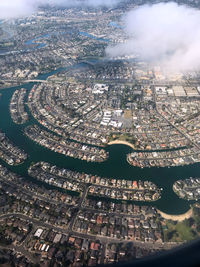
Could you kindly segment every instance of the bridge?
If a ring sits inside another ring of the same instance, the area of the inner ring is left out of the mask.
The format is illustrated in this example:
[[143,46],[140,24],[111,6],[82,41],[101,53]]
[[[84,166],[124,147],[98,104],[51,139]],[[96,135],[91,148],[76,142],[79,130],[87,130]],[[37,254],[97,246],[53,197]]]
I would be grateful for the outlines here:
[[44,80],[32,79],[34,80],[29,79],[25,80],[19,79],[15,80],[14,79],[10,80],[0,80],[0,83],[11,83],[16,84],[17,82],[17,84],[32,83],[47,83],[45,84],[50,83],[63,84],[64,82],[57,81],[53,80],[54,81],[50,80]]
[[37,80],[24,80],[25,83],[32,83],[30,82],[39,83],[48,83],[48,81],[46,80],[39,80],[35,79]]
[[90,61],[84,60],[82,60],[78,63],[81,63],[86,64],[91,66],[95,66],[96,65],[95,61],[94,63]]

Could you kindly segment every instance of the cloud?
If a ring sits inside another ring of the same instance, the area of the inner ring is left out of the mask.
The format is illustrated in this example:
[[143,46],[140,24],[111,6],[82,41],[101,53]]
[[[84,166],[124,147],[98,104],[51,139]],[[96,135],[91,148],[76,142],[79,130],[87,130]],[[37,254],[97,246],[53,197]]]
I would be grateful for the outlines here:
[[111,57],[124,56],[139,55],[140,58],[154,64],[159,63],[168,69],[180,71],[185,71],[189,70],[200,69],[200,11],[184,5],[179,5],[170,1],[170,3],[161,3],[153,5],[145,5],[135,9],[126,14],[123,18],[125,26],[125,31],[128,36],[126,42],[115,46],[109,46],[106,50],[107,55]]
[[34,1],[24,0],[16,0],[12,1],[12,3],[9,1],[0,0],[0,18],[3,19],[16,17],[27,16],[31,14],[35,9],[35,4],[32,2]]
[[37,10],[39,6],[48,4],[52,5],[68,7],[69,6],[92,6],[90,7],[105,6],[110,7],[115,5],[119,3],[119,2],[123,0],[0,0],[0,19],[13,18],[28,16],[30,15]]

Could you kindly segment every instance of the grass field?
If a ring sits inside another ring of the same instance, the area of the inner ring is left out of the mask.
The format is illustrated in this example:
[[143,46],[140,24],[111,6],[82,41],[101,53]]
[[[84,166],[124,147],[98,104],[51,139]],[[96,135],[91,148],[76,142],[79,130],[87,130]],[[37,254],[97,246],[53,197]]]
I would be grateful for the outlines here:
[[189,222],[189,220],[184,220],[186,221],[176,223],[169,220],[170,221],[167,221],[166,225],[168,229],[166,230],[164,230],[164,240],[167,241],[175,242],[188,241],[192,240],[199,235],[198,234],[194,229],[193,230]]

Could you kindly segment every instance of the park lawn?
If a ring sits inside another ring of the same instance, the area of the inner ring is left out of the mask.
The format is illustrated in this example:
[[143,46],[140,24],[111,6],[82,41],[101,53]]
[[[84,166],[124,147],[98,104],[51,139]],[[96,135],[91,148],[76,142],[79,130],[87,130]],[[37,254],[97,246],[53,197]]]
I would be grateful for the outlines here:
[[176,228],[176,229],[179,234],[179,235],[183,241],[184,240],[189,241],[194,239],[196,235],[194,231],[190,228],[192,227],[187,226],[184,222],[180,223],[177,223]]
[[173,223],[169,221],[167,221],[167,226],[168,230],[164,230],[164,237],[165,241],[173,242],[177,242],[188,241],[193,240],[196,236],[197,238],[197,233],[193,230],[191,228],[187,223],[186,221],[175,223]]

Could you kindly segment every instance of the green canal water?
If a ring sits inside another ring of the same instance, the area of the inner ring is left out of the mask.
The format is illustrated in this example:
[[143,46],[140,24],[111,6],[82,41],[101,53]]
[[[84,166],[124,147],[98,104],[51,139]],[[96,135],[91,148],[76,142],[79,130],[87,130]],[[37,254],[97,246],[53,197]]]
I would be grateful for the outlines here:
[[[85,172],[104,177],[109,177],[121,179],[142,180],[150,180],[163,189],[162,193],[162,197],[160,200],[153,202],[134,202],[135,204],[144,205],[151,205],[169,214],[180,214],[186,212],[190,207],[193,202],[180,199],[172,190],[172,186],[175,181],[179,179],[185,179],[191,177],[198,177],[199,175],[200,164],[196,164],[187,166],[166,168],[143,168],[143,169],[131,166],[126,160],[126,155],[132,151],[132,149],[124,145],[117,145],[107,146],[106,149],[109,153],[109,159],[102,163],[93,163],[71,158],[51,151],[38,145],[26,137],[23,132],[24,127],[37,122],[30,115],[30,120],[25,125],[16,125],[12,120],[10,116],[9,107],[10,100],[12,95],[15,90],[23,87],[29,90],[33,87],[34,83],[30,83],[22,86],[8,88],[0,90],[2,96],[0,99],[0,127],[14,143],[25,150],[29,155],[28,160],[22,165],[15,167],[11,167],[0,160],[0,162],[13,171],[35,182],[37,181],[28,176],[27,170],[32,162],[43,161],[49,162],[58,166],[81,172]],[[57,69],[59,70],[39,76],[38,79],[45,79],[49,76],[63,69]]]

